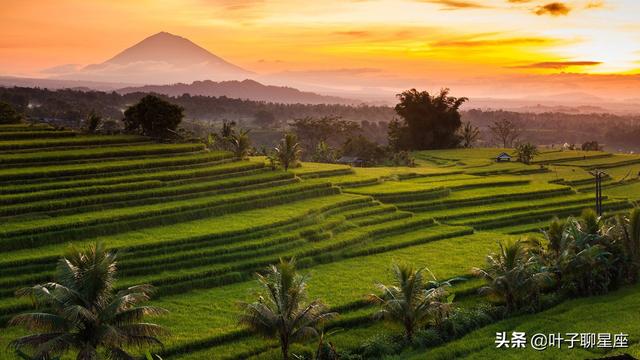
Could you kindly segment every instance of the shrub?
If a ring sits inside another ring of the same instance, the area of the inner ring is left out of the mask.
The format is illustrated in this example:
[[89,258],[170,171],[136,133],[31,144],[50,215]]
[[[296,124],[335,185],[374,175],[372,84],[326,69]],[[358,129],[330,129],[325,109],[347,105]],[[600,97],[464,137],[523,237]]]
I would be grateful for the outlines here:
[[22,122],[22,116],[9,104],[5,102],[0,102],[0,124],[16,124]]
[[401,349],[401,345],[391,337],[385,334],[377,334],[372,337],[367,339],[360,347],[358,352],[362,357],[364,359],[380,359],[386,355],[391,355],[397,353]]
[[414,337],[412,344],[415,347],[421,348],[434,347],[439,345],[444,342],[440,334],[437,330],[432,328],[427,328],[429,329],[424,329],[417,331]]
[[534,310],[538,308],[540,294],[545,285],[551,282],[552,276],[541,265],[526,241],[520,240],[499,243],[499,252],[491,254],[486,258],[487,264],[486,269],[473,268],[473,275],[486,280],[487,284],[480,289],[480,293],[486,295],[492,300],[505,304],[508,312],[514,312],[522,310]]

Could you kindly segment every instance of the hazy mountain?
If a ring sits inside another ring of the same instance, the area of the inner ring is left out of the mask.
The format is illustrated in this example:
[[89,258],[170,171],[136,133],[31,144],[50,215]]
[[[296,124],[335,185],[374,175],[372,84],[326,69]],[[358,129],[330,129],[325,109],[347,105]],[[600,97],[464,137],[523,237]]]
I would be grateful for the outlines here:
[[43,88],[52,90],[61,89],[93,90],[106,91],[113,91],[127,86],[131,86],[135,84],[127,83],[101,82],[77,80],[68,80],[45,78],[28,78],[5,76],[0,76],[0,87],[20,87]]
[[223,96],[234,98],[263,101],[281,103],[295,103],[318,104],[326,103],[337,104],[356,104],[362,102],[360,101],[331,96],[325,96],[310,92],[304,92],[294,88],[267,85],[251,80],[214,82],[206,79],[206,81],[196,81],[190,84],[181,83],[170,85],[149,85],[137,87],[129,87],[118,90],[121,93],[144,92],[151,92],[173,96],[179,96],[187,93],[192,95],[213,96],[218,97]]
[[118,82],[132,84],[168,84],[180,82],[190,82],[198,80],[234,80],[243,79],[252,76],[251,72],[228,62],[185,38],[165,32],[160,32],[143,40],[102,63],[89,65],[76,70],[72,70],[67,73],[60,73],[60,69],[65,69],[65,67],[56,67],[57,78],[63,79],[84,80],[103,82]]

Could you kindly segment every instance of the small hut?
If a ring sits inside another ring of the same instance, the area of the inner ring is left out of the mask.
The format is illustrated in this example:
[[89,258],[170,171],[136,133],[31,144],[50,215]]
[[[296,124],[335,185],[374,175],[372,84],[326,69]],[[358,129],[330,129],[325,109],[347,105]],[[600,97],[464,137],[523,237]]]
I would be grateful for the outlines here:
[[512,157],[508,154],[504,152],[500,154],[496,157],[496,162],[510,162],[512,159]]
[[358,157],[348,156],[343,156],[337,160],[337,163],[350,165],[356,167],[360,167],[364,166],[365,161],[362,159]]

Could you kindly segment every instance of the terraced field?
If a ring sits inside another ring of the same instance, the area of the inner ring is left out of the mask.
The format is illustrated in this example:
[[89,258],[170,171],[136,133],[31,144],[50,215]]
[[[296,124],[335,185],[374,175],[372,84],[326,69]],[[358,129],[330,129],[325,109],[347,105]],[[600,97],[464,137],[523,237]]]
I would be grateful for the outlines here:
[[[374,290],[374,282],[387,280],[390,262],[404,260],[429,267],[439,279],[468,275],[472,266],[481,264],[499,240],[540,229],[551,217],[577,214],[594,203],[592,194],[577,191],[577,186],[588,186],[590,176],[582,166],[567,166],[578,154],[543,154],[562,165],[495,164],[490,159],[499,149],[456,150],[418,153],[421,165],[414,168],[352,168],[340,165],[307,163],[289,172],[271,170],[260,157],[243,160],[234,159],[230,153],[206,151],[201,144],[156,144],[145,138],[133,136],[89,136],[38,126],[0,126],[0,297],[1,349],[24,330],[3,327],[12,315],[31,308],[29,301],[13,297],[15,289],[50,280],[57,260],[69,242],[79,245],[100,241],[119,252],[119,288],[147,282],[158,287],[152,303],[170,310],[168,315],[157,319],[172,332],[162,353],[164,359],[220,359],[269,358],[277,353],[273,343],[254,337],[237,325],[238,301],[254,299],[254,273],[283,257],[295,256],[302,271],[310,273],[309,296],[322,298],[342,316],[328,326],[346,329],[331,339],[341,349],[356,348],[366,337],[395,329],[371,319],[374,310],[362,297]],[[474,304],[481,300],[474,293],[480,282],[473,279],[454,289],[461,304]],[[625,197],[610,197],[604,201],[608,213],[631,207]],[[609,154],[596,154],[588,160],[610,160]],[[0,351],[0,359],[13,359],[13,354]]]

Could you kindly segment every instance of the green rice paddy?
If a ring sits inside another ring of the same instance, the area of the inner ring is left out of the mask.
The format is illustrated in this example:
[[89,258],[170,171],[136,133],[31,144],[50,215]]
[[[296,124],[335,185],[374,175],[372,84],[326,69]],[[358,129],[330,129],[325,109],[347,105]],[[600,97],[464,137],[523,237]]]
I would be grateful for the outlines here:
[[[575,215],[593,204],[589,168],[606,167],[611,176],[605,189],[605,210],[612,213],[632,207],[627,199],[640,200],[640,188],[633,176],[640,157],[592,152],[546,150],[532,166],[519,163],[497,163],[491,159],[506,149],[437,150],[416,153],[417,167],[354,168],[333,164],[306,163],[288,172],[270,169],[264,158],[234,159],[231,153],[206,151],[201,144],[157,144],[140,136],[91,136],[56,130],[46,126],[0,126],[0,307],[0,349],[25,331],[4,326],[11,316],[31,308],[28,300],[14,298],[15,289],[51,280],[57,260],[70,243],[81,246],[98,241],[119,252],[119,288],[146,282],[158,287],[153,303],[169,310],[169,314],[156,320],[171,330],[161,354],[166,359],[270,359],[278,355],[273,343],[250,335],[237,324],[238,302],[255,299],[255,272],[283,257],[296,257],[302,272],[310,274],[309,297],[322,299],[342,315],[333,326],[345,328],[331,340],[342,350],[357,348],[362,341],[379,333],[397,334],[398,328],[371,320],[375,309],[363,302],[364,296],[374,291],[374,282],[388,282],[390,263],[403,260],[427,267],[440,279],[469,275],[471,267],[482,265],[486,254],[494,250],[498,241],[541,229],[551,217]],[[464,339],[427,351],[430,358],[459,357],[484,358],[497,356],[492,348],[495,331],[519,327],[531,329],[545,325],[535,316],[506,320],[471,333]],[[577,311],[588,311],[602,301],[596,298],[576,300],[547,311],[550,316],[569,329]],[[475,306],[483,300],[474,293],[480,281],[470,280],[456,288],[461,306]],[[609,302],[623,301],[638,293],[637,287],[607,296]],[[425,354],[408,351],[401,358],[424,358]],[[294,351],[313,350],[313,344],[296,345]],[[11,351],[0,351],[0,359],[15,359]],[[623,323],[603,318],[604,323],[614,327]]]

